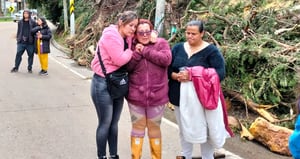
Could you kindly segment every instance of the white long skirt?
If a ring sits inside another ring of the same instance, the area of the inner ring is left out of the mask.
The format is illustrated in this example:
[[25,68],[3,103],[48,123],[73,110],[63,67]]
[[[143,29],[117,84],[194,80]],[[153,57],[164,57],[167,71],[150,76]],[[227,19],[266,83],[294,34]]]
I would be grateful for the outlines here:
[[187,142],[194,143],[200,143],[198,144],[209,142],[216,148],[220,148],[224,145],[226,138],[230,137],[229,133],[226,131],[223,119],[223,112],[221,102],[219,97],[218,107],[214,110],[208,110],[204,109],[200,102],[198,98],[192,81],[189,82],[185,82],[181,83],[180,94],[180,103],[179,107],[182,126],[182,133],[184,138]]

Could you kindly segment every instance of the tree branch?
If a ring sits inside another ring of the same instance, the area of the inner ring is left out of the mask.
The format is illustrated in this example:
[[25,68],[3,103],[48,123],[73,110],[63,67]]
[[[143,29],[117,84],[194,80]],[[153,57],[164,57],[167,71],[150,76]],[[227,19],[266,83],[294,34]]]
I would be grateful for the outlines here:
[[215,41],[215,39],[210,33],[206,31],[206,33],[209,37],[209,39],[210,37],[219,49],[220,47],[220,45],[216,39]]
[[214,13],[213,12],[214,17],[225,22],[229,25],[232,25],[232,22],[226,18]]
[[191,9],[187,11],[190,13],[198,14],[202,14],[209,13],[209,11],[208,10],[200,11],[196,11]]
[[291,31],[297,28],[298,27],[300,26],[297,24],[295,25],[291,28],[282,28],[275,31],[274,34],[277,35],[281,34],[288,31]]
[[180,28],[184,28],[186,26],[182,24],[182,23],[187,15],[188,13],[189,8],[190,8],[193,1],[190,1],[188,4],[184,13],[184,16],[180,18],[180,26],[181,24]]
[[260,107],[262,106],[258,104],[253,102],[251,99],[246,99],[244,96],[237,92],[228,90],[225,90],[227,94],[228,94],[242,103],[246,103],[244,104],[253,111],[257,113],[267,120],[271,122],[272,123],[277,122],[279,121],[276,116],[270,113],[263,108]]
[[286,48],[294,48],[294,47],[280,42],[275,40],[276,39],[266,38],[269,40],[277,44],[278,45],[279,45]]

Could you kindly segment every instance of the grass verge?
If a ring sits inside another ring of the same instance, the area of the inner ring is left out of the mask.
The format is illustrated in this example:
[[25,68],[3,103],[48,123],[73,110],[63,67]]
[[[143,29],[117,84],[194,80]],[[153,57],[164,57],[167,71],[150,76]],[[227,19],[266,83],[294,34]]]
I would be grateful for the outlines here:
[[12,18],[13,17],[0,17],[0,22],[9,22],[13,21]]

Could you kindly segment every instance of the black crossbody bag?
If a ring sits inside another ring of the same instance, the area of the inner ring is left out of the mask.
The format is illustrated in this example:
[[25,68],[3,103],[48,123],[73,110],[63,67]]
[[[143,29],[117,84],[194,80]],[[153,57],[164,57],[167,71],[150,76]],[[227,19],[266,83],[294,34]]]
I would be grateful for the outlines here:
[[97,53],[100,64],[101,65],[102,71],[106,79],[107,85],[107,89],[112,99],[116,99],[125,97],[128,93],[129,88],[128,79],[128,73],[125,66],[123,66],[117,70],[111,73],[107,74],[106,70],[103,63],[102,59],[100,55],[100,48],[98,47]]

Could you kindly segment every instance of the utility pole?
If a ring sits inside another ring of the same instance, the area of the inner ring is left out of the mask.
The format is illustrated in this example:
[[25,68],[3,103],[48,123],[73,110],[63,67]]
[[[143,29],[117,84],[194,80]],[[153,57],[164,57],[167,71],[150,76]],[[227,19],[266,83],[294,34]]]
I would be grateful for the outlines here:
[[63,8],[64,12],[63,10],[64,14],[64,31],[66,32],[67,31],[69,26],[68,25],[68,13],[67,4],[67,0],[63,0]]
[[[2,0],[0,0],[0,16],[4,15],[3,14],[2,7]],[[4,2],[4,8],[5,6],[5,0]]]
[[70,10],[70,35],[72,38],[75,34],[75,17],[74,13],[75,9],[75,0],[70,0],[69,6]]
[[18,0],[17,3],[17,11],[21,10],[22,8],[22,0]]
[[4,4],[3,2],[4,8],[3,15],[6,16],[7,10],[6,1],[4,0]]
[[155,28],[158,32],[160,36],[163,35],[163,26],[165,15],[164,16],[165,10],[165,0],[156,0],[156,7],[155,22]]
[[23,4],[24,8],[25,10],[27,8],[28,10],[26,0],[23,1],[24,5]]

